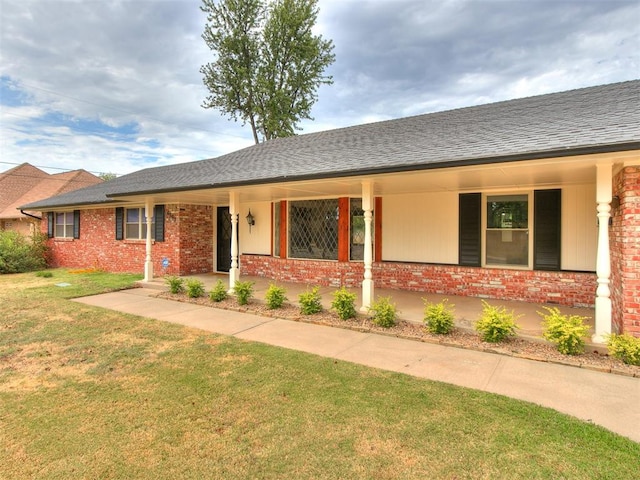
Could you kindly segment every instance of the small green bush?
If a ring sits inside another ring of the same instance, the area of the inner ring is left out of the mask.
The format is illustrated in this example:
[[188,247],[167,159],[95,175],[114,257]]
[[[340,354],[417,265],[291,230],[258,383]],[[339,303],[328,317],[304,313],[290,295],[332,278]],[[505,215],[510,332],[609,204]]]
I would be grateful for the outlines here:
[[29,237],[23,235],[18,232],[10,230],[0,230],[0,274],[22,273],[30,271],[39,270],[46,267],[47,263],[46,259],[48,250],[46,245],[47,237],[39,232]]
[[374,324],[384,328],[388,328],[392,327],[396,324],[397,316],[397,309],[395,304],[391,302],[391,297],[381,297],[372,303],[369,309],[370,314],[372,314],[372,321]]
[[287,299],[286,294],[286,290],[284,287],[278,286],[272,283],[269,286],[266,292],[265,297],[266,304],[269,309],[278,309],[282,307],[284,303]]
[[482,314],[475,327],[480,334],[483,341],[494,343],[500,342],[511,336],[515,336],[518,327],[515,323],[516,317],[513,311],[508,313],[506,308],[493,306],[482,300],[483,309]]
[[214,302],[220,302],[226,299],[228,295],[226,287],[222,280],[218,280],[209,295],[210,300]]
[[321,302],[321,296],[319,292],[320,287],[317,286],[311,289],[307,288],[306,292],[299,294],[298,298],[300,305],[300,310],[303,315],[309,315],[321,312],[323,308]]
[[244,305],[248,304],[250,299],[253,295],[254,282],[248,281],[241,281],[237,280],[234,285],[234,292],[236,296],[239,305]]
[[589,326],[583,324],[587,317],[575,315],[563,315],[557,307],[542,307],[548,313],[538,312],[544,319],[543,325],[544,329],[543,335],[545,339],[557,344],[558,352],[568,355],[577,355],[583,353],[585,343],[583,338],[589,333]]
[[344,286],[337,290],[333,294],[333,300],[330,308],[337,313],[340,319],[345,320],[356,316],[355,302],[356,300],[356,294],[349,292]]
[[640,339],[629,334],[611,334],[609,337],[607,342],[609,354],[621,360],[626,364],[640,366]]
[[185,291],[184,283],[184,279],[176,276],[168,276],[164,278],[171,294],[179,294]]
[[449,304],[447,299],[445,299],[438,303],[432,303],[425,300],[424,322],[428,331],[435,334],[449,334],[454,328],[454,304]]
[[46,278],[50,278],[53,277],[53,273],[49,271],[39,271],[34,274],[38,277]]
[[201,297],[205,295],[205,290],[203,282],[197,279],[188,279],[186,282],[186,293],[189,298],[197,298]]

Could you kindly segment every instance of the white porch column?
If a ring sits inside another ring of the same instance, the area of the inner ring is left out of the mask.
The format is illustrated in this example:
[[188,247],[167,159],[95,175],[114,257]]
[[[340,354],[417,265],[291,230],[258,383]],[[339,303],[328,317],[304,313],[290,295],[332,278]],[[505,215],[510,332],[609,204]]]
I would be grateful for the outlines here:
[[367,313],[374,299],[374,283],[372,275],[373,252],[372,243],[372,213],[374,206],[374,187],[371,182],[367,181],[362,182],[362,207],[364,211],[365,232],[364,245],[364,278],[362,284],[362,305],[360,309],[361,312]]
[[152,282],[154,274],[153,270],[152,253],[152,233],[154,209],[153,202],[149,199],[147,199],[145,205],[146,233],[146,252],[144,272],[144,282]]
[[229,210],[231,217],[231,225],[232,229],[231,236],[231,264],[229,272],[229,293],[233,293],[233,289],[236,281],[240,279],[238,257],[238,222],[240,205],[239,204],[239,194],[236,192],[230,192],[229,203]]
[[597,284],[595,307],[595,333],[591,339],[597,343],[605,343],[607,334],[611,334],[612,312],[612,307],[609,284],[611,275],[609,237],[609,224],[612,196],[612,164],[598,164],[597,169],[597,189],[596,194],[598,226],[598,239],[596,264]]

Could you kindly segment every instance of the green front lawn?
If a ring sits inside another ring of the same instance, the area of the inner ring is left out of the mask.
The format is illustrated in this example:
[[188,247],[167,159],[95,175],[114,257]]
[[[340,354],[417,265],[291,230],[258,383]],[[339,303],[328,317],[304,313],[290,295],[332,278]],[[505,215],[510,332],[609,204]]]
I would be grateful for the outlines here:
[[38,278],[34,273],[0,276],[0,477],[8,479],[142,478],[155,479],[333,479],[594,478],[629,479],[636,477],[640,445],[593,425],[530,404],[493,395],[199,331],[70,302],[67,298],[124,287],[139,277],[53,270],[53,278]]

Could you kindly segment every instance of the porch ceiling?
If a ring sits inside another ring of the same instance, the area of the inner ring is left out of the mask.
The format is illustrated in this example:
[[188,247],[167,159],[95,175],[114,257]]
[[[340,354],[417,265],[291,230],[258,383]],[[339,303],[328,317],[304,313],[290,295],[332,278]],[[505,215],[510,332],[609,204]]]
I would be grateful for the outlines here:
[[[502,190],[521,190],[577,184],[588,184],[596,182],[596,164],[602,162],[621,163],[630,156],[638,158],[638,152],[621,152],[614,159],[610,154],[600,154],[495,164],[446,168],[375,175],[365,177],[359,176],[276,183],[271,184],[229,188],[217,188],[159,193],[151,196],[153,203],[220,204],[228,204],[230,191],[238,191],[242,202],[255,202],[302,198],[352,196],[360,196],[362,191],[361,182],[367,179],[375,184],[375,195],[389,195],[410,193],[455,191],[460,192]],[[138,202],[144,201],[148,197],[138,196],[119,197],[119,200]]]

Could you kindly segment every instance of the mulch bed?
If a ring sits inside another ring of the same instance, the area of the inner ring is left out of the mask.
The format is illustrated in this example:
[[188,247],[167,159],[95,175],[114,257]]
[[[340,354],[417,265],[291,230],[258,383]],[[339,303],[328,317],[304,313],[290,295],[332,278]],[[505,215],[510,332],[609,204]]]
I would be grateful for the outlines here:
[[620,360],[603,353],[602,348],[585,351],[583,355],[571,356],[562,354],[556,350],[555,346],[541,338],[537,339],[517,337],[495,344],[482,341],[477,333],[461,328],[456,328],[452,333],[445,335],[430,334],[423,325],[401,320],[392,328],[384,328],[374,325],[367,316],[361,315],[349,320],[341,320],[336,313],[328,310],[312,315],[302,315],[298,306],[286,303],[281,309],[272,310],[259,300],[251,299],[248,305],[239,306],[235,298],[230,297],[220,302],[212,302],[208,297],[190,298],[185,294],[172,294],[168,292],[160,292],[157,297],[222,309],[250,313],[272,318],[284,319],[384,335],[430,343],[528,359],[538,361],[554,363],[604,372],[640,378],[640,366],[627,365]]

